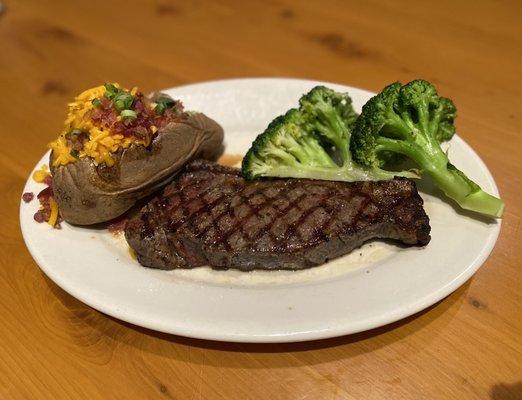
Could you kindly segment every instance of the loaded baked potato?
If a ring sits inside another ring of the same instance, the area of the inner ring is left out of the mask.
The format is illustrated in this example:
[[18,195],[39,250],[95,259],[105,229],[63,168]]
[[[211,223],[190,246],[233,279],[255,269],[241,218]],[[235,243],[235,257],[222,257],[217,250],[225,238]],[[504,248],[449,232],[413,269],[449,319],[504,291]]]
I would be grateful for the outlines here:
[[184,111],[181,103],[162,93],[156,93],[148,98],[136,89],[126,90],[115,84],[108,84],[84,91],[70,105],[63,133],[49,145],[52,150],[50,158],[54,197],[59,207],[62,218],[72,224],[86,225],[107,221],[119,216],[129,209],[141,198],[150,194],[169,181],[178,170],[189,160],[197,157],[215,159],[222,153],[223,130],[216,122],[201,113]]

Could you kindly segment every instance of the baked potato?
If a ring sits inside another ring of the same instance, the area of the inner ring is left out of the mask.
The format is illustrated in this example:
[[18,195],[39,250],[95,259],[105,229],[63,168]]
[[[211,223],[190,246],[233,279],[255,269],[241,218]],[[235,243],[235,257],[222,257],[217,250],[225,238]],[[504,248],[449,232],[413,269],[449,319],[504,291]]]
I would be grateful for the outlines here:
[[69,107],[69,114],[65,122],[65,129],[57,140],[51,143],[50,167],[53,181],[53,193],[63,219],[72,224],[89,225],[114,219],[127,211],[140,199],[150,194],[166,184],[187,161],[196,158],[216,159],[222,152],[223,131],[218,123],[201,113],[184,111],[181,103],[162,93],[156,93],[148,98],[135,89],[130,90],[122,89],[116,84],[107,84],[81,93]]

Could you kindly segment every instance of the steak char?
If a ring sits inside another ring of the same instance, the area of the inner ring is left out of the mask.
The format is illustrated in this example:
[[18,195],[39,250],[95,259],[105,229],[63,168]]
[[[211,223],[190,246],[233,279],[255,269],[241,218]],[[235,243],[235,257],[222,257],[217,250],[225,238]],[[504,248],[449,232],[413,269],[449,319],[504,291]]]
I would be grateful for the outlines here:
[[190,268],[206,265],[216,268],[234,268],[242,270],[263,269],[302,269],[322,264],[329,260],[343,255],[362,245],[366,241],[376,238],[395,239],[407,245],[425,246],[430,240],[429,219],[423,209],[423,202],[413,181],[403,178],[380,182],[361,182],[351,183],[298,179],[281,179],[246,181],[242,178],[238,169],[219,165],[208,161],[196,160],[187,165],[182,173],[158,196],[152,200],[128,222],[125,231],[126,239],[137,255],[139,262],[146,267],[165,269]]

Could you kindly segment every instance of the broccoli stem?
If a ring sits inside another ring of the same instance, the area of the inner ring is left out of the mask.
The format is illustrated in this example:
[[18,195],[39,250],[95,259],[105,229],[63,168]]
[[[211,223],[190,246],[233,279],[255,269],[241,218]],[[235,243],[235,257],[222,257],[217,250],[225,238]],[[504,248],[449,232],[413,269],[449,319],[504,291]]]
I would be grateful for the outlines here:
[[[286,178],[290,176],[294,178],[312,179],[349,182],[375,180],[388,180],[393,179],[396,173],[379,169],[373,169],[365,170],[365,169],[341,167],[337,166],[333,167],[323,167],[307,165],[300,165],[298,169],[291,165],[275,165],[270,167],[270,173],[266,176]],[[408,177],[416,177],[412,172]]]
[[432,171],[426,170],[439,187],[446,195],[456,201],[462,208],[481,213],[494,217],[501,217],[504,207],[503,201],[485,192],[474,182],[468,178],[459,170],[449,163],[446,168],[442,168]]
[[501,217],[504,208],[504,204],[502,200],[483,191],[480,186],[468,178],[465,174],[450,163],[448,158],[439,146],[428,140],[421,145],[405,141],[383,138],[379,138],[377,148],[380,152],[385,150],[397,152],[405,155],[416,161],[419,165],[435,182],[442,191],[450,198],[456,201],[462,208],[481,213],[494,217]]

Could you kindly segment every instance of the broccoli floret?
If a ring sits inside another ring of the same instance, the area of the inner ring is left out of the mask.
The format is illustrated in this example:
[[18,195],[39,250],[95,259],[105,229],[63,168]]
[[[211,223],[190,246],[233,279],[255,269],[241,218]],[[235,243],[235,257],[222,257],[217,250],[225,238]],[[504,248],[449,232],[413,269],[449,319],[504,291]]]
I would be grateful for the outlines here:
[[[322,166],[335,167],[336,165],[318,141],[300,128],[301,117],[298,109],[290,109],[286,114],[278,117],[272,121],[264,132],[256,138],[243,160],[243,174],[246,179],[251,179],[261,176],[283,176],[286,170],[300,169],[304,170],[311,167]],[[275,170],[279,175],[271,174]]]
[[322,86],[317,86],[308,93],[302,96],[299,101],[301,113],[303,118],[303,128],[320,136],[323,142],[332,146],[339,150],[343,163],[349,159],[349,135],[357,116],[351,104],[351,98],[347,95]]
[[456,201],[463,208],[496,217],[502,216],[504,204],[501,200],[485,192],[462,172],[451,164],[446,154],[440,147],[440,143],[451,138],[455,132],[454,121],[456,109],[452,101],[439,95],[432,84],[423,80],[415,80],[403,86],[399,83],[394,83],[384,88],[382,92],[370,99],[363,107],[362,113],[356,120],[351,137],[351,151],[356,161],[369,167],[385,168],[387,160],[386,153],[398,153],[412,160],[433,179],[446,195]]
[[416,175],[408,171],[399,173],[386,171],[374,166],[355,165],[349,152],[350,130],[357,117],[351,103],[351,98],[346,94],[336,92],[323,86],[317,86],[301,97],[299,109],[292,109],[272,121],[264,132],[256,138],[243,160],[242,173],[246,180],[262,177],[287,177],[344,181],[383,180],[391,179],[397,175],[412,177]]

